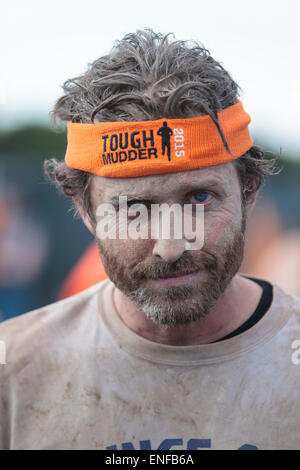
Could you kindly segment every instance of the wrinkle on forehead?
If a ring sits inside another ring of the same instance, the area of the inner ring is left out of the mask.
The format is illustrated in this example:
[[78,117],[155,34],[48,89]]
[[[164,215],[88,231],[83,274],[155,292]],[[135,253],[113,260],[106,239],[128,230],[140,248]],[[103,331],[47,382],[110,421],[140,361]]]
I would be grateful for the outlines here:
[[200,184],[205,184],[206,180],[214,178],[221,185],[222,185],[225,191],[230,192],[234,191],[233,183],[235,178],[238,182],[236,170],[232,162],[226,162],[226,163],[214,166],[180,172],[155,175],[150,175],[142,177],[122,178],[110,178],[99,176],[94,176],[92,183],[92,193],[94,201],[107,201],[112,197],[117,195],[136,194],[146,195],[163,193],[167,194],[174,191],[176,187],[186,184],[191,184],[196,182]]

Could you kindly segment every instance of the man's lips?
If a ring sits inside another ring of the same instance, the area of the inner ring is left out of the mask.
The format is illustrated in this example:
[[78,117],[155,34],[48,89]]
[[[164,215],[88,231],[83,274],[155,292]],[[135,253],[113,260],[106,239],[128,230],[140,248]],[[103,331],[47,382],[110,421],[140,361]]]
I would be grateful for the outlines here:
[[146,285],[150,287],[153,286],[166,286],[164,287],[180,285],[184,284],[188,284],[194,280],[197,276],[199,274],[200,270],[196,270],[196,271],[189,272],[185,272],[181,271],[181,272],[167,274],[155,279],[150,279],[146,281]]
[[170,278],[181,277],[195,272],[195,269],[194,271],[190,271],[186,272],[187,271],[181,271],[174,273],[165,274],[157,277],[158,278],[154,278],[154,280]]

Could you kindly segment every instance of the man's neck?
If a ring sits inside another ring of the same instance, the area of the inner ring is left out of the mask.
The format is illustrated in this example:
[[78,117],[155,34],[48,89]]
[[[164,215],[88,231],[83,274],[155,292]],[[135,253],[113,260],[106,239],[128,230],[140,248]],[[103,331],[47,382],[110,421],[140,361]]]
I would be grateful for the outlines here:
[[151,341],[171,345],[188,345],[207,344],[217,340],[229,334],[243,324],[252,314],[255,310],[258,304],[262,294],[262,287],[253,281],[236,274],[231,281],[227,288],[207,315],[197,322],[193,322],[187,325],[183,325],[171,327],[156,324],[145,316],[144,312],[130,299],[117,288],[114,289],[114,301],[118,314],[127,327],[139,335]]

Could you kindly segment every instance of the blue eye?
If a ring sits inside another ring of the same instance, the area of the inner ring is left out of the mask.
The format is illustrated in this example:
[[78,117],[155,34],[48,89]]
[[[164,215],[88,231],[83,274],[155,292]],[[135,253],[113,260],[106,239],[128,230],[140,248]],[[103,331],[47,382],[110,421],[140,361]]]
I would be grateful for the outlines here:
[[194,197],[196,200],[196,202],[201,203],[208,202],[206,201],[211,199],[208,199],[212,197],[213,196],[206,192],[197,192],[191,197]]

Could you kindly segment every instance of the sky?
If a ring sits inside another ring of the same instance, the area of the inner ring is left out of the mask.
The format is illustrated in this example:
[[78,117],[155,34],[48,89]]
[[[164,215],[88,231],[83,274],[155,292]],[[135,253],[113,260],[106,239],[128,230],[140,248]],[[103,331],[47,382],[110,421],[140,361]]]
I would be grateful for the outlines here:
[[213,57],[221,63],[242,89],[241,99],[245,109],[251,115],[250,132],[255,138],[267,143],[274,152],[282,151],[282,155],[291,154],[300,160],[300,34],[299,30],[300,0],[253,0],[246,2],[234,0],[187,1],[169,0],[134,0],[107,2],[91,0],[54,0],[48,1],[26,0],[9,0],[0,7],[1,20],[0,39],[0,129],[17,126],[28,122],[49,123],[49,114],[55,102],[61,95],[64,81],[85,72],[89,63],[109,52],[115,41],[121,38],[127,33],[146,28],[163,33],[173,32],[176,39],[198,41],[208,49]]

